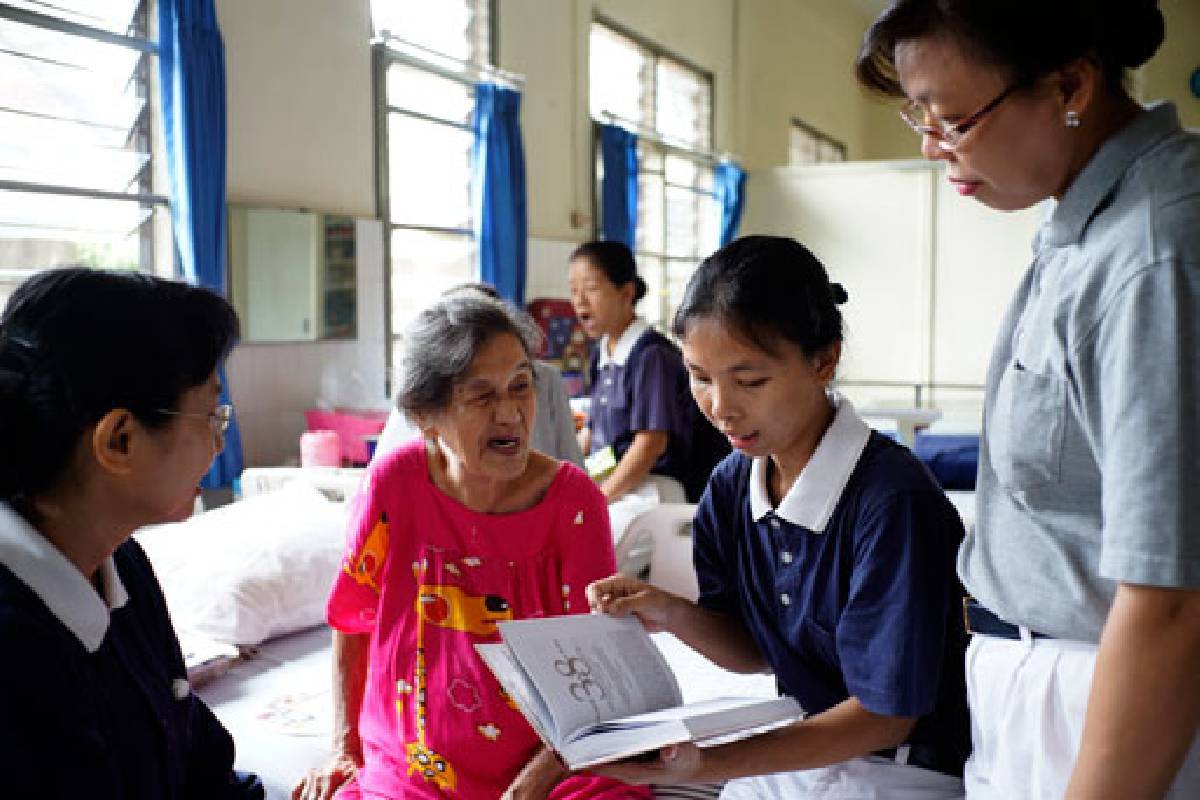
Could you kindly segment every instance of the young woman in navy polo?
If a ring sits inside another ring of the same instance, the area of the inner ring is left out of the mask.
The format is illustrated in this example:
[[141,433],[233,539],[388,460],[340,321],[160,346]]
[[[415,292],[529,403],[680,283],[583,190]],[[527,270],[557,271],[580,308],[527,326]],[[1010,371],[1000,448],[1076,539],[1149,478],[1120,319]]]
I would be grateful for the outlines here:
[[652,763],[619,763],[602,771],[632,782],[675,783],[728,780],[722,798],[961,798],[961,770],[970,745],[963,676],[964,630],[954,561],[963,532],[959,516],[910,451],[871,430],[830,386],[841,353],[843,287],[830,283],[823,266],[806,248],[789,239],[759,236],[742,238],[707,258],[690,281],[675,321],[693,394],[701,410],[737,449],[714,472],[694,518],[695,562],[701,595],[694,603],[630,578],[615,576],[590,586],[589,597],[596,609],[619,615],[634,613],[652,630],[668,630],[723,667],[740,672],[773,671],[782,692],[797,698],[807,717],[793,725],[755,738],[703,750],[689,745],[664,749]]
[[637,273],[633,253],[620,242],[599,241],[583,244],[570,256],[569,277],[572,303],[586,336],[599,340],[599,348],[591,364],[592,402],[588,425],[581,433],[580,446],[588,460],[589,472],[599,479],[602,491],[612,503],[652,479],[663,501],[683,502],[690,436],[697,416],[688,394],[688,381],[677,346],[635,314],[635,305],[646,295],[647,285]]

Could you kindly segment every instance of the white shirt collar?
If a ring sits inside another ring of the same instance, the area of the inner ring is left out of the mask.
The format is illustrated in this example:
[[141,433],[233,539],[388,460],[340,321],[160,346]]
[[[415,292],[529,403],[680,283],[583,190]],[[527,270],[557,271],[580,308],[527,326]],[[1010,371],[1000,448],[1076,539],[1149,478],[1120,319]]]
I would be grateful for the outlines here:
[[776,509],[772,508],[767,489],[767,457],[756,457],[752,463],[750,477],[750,494],[752,517],[759,522],[771,511],[788,522],[817,533],[823,533],[858,461],[863,453],[870,435],[870,428],[858,415],[849,401],[834,391],[829,393],[836,410],[833,421],[822,437],[811,458]]
[[607,334],[602,337],[600,343],[598,367],[603,368],[611,364],[623,367],[627,360],[634,345],[641,336],[649,327],[648,323],[642,318],[636,316],[617,340],[610,357],[608,349],[609,338]]
[[53,545],[39,533],[7,503],[0,501],[0,562],[33,591],[56,618],[78,639],[88,652],[95,652],[100,646],[107,632],[111,610],[124,606],[129,598],[110,555],[102,562],[99,572],[107,601],[101,598],[85,576]]

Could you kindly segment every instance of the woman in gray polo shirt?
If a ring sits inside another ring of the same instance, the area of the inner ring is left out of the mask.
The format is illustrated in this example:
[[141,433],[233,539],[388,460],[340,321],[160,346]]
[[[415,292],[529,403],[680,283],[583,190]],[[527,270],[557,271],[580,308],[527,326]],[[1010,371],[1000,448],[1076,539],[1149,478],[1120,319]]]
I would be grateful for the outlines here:
[[1125,73],[1149,60],[1164,39],[1164,21],[1154,0],[900,0],[882,13],[866,34],[856,67],[861,83],[907,101],[903,116],[920,136],[925,157],[946,162],[949,179],[960,194],[998,210],[1021,209],[1051,197],[1057,202],[1034,240],[1034,258],[1002,322],[988,372],[976,531],[964,541],[958,568],[976,603],[967,610],[974,635],[967,662],[974,751],[965,773],[970,798],[1200,798],[1200,309],[1200,137],[1184,132],[1172,104],[1142,108],[1125,91]]

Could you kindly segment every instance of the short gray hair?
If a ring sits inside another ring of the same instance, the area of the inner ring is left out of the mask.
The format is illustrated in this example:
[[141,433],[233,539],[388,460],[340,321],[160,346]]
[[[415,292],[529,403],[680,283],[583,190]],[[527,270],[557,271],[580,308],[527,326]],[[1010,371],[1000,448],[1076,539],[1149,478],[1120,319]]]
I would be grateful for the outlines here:
[[519,340],[531,360],[541,343],[541,331],[528,315],[504,301],[492,298],[481,292],[463,290],[447,294],[419,313],[405,331],[395,406],[408,416],[444,409],[450,405],[455,383],[465,376],[482,346],[497,335],[509,333]]

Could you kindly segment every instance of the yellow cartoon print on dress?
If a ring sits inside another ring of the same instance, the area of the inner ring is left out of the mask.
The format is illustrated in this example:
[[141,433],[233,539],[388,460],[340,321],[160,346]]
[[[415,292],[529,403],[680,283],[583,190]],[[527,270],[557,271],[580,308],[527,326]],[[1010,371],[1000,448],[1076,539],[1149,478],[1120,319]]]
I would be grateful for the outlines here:
[[465,593],[461,588],[449,585],[422,584],[418,588],[416,606],[421,620],[437,626],[488,637],[497,633],[497,622],[510,620],[514,617],[511,606],[504,598],[497,595],[472,596]]
[[446,791],[454,791],[457,780],[453,767],[441,756],[419,742],[412,742],[406,745],[407,759],[409,763],[408,776],[418,772],[429,782]]
[[364,542],[359,552],[355,555],[346,559],[343,570],[360,585],[365,585],[372,589],[376,594],[380,594],[380,574],[389,543],[389,527],[386,512],[383,512]]

